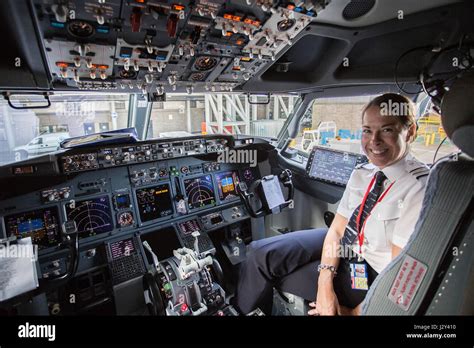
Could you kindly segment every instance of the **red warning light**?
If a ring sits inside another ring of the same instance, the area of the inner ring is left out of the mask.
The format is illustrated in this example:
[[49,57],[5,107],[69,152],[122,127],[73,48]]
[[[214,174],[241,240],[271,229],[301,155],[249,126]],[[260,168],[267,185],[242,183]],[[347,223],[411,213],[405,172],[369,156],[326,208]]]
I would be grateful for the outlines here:
[[175,4],[172,6],[173,10],[178,11],[183,11],[185,8],[185,6],[177,4]]
[[67,68],[71,65],[69,63],[65,62],[56,62],[56,66],[60,68]]

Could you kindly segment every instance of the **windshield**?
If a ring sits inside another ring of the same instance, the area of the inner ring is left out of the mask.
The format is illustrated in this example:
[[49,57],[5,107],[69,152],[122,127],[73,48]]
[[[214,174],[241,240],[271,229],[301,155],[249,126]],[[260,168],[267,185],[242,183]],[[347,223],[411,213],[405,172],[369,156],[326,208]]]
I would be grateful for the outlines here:
[[260,104],[251,104],[244,94],[202,94],[166,95],[166,101],[149,103],[141,96],[128,94],[112,93],[95,94],[87,93],[63,93],[50,96],[51,107],[44,109],[33,109],[17,110],[9,107],[7,101],[0,101],[0,164],[10,163],[57,151],[62,141],[67,138],[131,127],[137,128],[139,138],[144,139],[185,137],[192,135],[216,134],[249,135],[276,138],[294,109],[299,97],[292,95],[275,95],[270,98],[254,99]]
[[0,101],[0,163],[2,164],[21,160],[56,151],[63,140],[67,138],[123,128],[127,127],[129,103],[129,96],[124,94],[76,94],[59,94],[50,96],[51,102],[51,107],[44,109],[31,109],[17,110],[9,107],[6,101]]
[[210,94],[182,95],[167,95],[167,101],[153,103],[147,135],[147,139],[166,137],[182,137],[199,134],[218,134],[249,135],[276,138],[300,98],[292,95],[279,95],[271,96],[269,101],[262,97],[255,100],[260,104],[253,104],[249,103],[247,96],[242,94]]

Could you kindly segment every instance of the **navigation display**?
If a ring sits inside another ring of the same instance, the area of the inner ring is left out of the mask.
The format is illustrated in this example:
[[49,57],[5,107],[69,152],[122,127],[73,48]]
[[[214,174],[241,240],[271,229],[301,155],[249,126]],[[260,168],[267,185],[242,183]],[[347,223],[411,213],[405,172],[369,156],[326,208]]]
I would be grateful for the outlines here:
[[32,244],[37,244],[39,249],[41,249],[53,246],[59,243],[59,224],[58,211],[57,207],[52,207],[50,208],[42,209],[6,216],[4,217],[7,236],[15,236],[20,239],[23,238],[32,237]]
[[314,147],[310,155],[306,169],[307,175],[311,178],[335,184],[342,186],[346,185],[354,168],[359,164],[368,162],[365,155],[335,150],[327,148],[318,147]]
[[189,179],[184,180],[184,184],[186,195],[188,198],[188,205],[189,209],[194,209],[216,204],[215,201],[214,189],[212,181],[211,175],[205,175],[197,178]]
[[141,222],[145,222],[165,217],[173,214],[172,202],[169,183],[164,184],[137,190],[136,194]]
[[239,179],[238,175],[236,171],[227,172],[216,174],[216,179],[218,187],[218,191],[220,200],[229,200],[234,199],[239,197],[236,191],[236,187],[239,183]]
[[67,219],[75,221],[80,238],[96,235],[97,234],[109,232],[113,230],[113,222],[110,205],[109,198],[108,196],[103,196],[92,199],[67,203],[65,206]]

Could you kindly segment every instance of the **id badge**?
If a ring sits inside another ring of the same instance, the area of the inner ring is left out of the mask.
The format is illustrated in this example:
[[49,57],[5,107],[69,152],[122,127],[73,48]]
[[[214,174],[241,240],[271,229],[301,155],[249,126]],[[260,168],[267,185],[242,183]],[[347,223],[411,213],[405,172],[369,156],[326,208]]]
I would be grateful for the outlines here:
[[351,285],[352,289],[359,290],[368,290],[368,283],[367,264],[363,263],[350,263],[351,281]]

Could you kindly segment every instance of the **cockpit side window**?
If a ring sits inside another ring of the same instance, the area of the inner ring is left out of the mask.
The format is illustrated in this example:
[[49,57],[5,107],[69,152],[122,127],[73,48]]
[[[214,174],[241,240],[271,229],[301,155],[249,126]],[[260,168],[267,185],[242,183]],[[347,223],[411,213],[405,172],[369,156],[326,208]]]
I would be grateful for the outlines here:
[[350,152],[361,153],[360,143],[361,131],[360,116],[365,105],[373,96],[361,96],[359,97],[331,98],[319,99],[315,99],[301,119],[297,136],[293,138],[289,145],[290,149],[297,150],[302,156],[307,157],[310,153],[314,146],[320,146],[332,148]]
[[106,130],[114,130],[127,127],[129,96],[125,94],[110,93],[90,94],[76,92],[74,93],[58,93],[50,96],[51,104],[50,108],[16,110],[8,106],[6,101],[0,101],[0,165],[27,159],[36,156],[56,151],[63,140],[70,137],[80,136]]
[[412,153],[420,160],[427,164],[433,164],[437,159],[458,151],[458,149],[447,137],[441,122],[441,116],[433,109],[433,105],[429,96],[422,92],[416,99],[417,115],[417,137],[411,148]]

